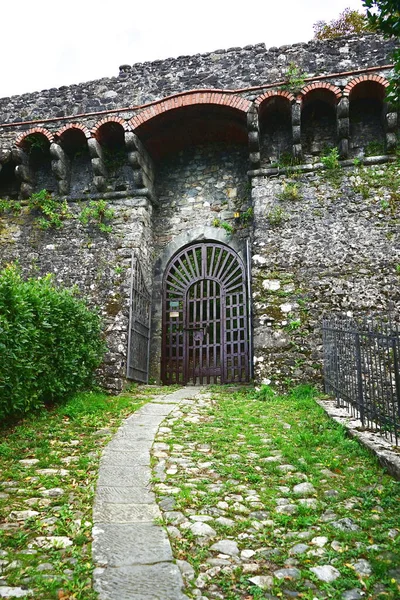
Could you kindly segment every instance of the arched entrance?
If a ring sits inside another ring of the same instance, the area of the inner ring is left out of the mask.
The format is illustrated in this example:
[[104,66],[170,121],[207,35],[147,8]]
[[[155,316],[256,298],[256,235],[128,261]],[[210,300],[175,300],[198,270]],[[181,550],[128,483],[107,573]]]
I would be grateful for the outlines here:
[[230,248],[221,243],[208,241],[193,244],[182,249],[173,257],[167,266],[163,281],[162,379],[163,383],[191,383],[195,384],[245,382],[249,380],[249,350],[246,275],[244,265],[239,256]]

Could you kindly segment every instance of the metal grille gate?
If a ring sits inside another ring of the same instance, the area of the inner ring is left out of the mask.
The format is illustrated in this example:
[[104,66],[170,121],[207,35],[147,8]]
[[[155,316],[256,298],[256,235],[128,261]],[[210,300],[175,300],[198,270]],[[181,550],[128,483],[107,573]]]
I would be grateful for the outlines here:
[[148,383],[149,361],[150,326],[151,310],[151,297],[146,285],[141,266],[137,256],[132,255],[131,272],[131,289],[128,340],[127,369],[127,378],[135,381]]
[[249,380],[249,350],[246,277],[244,266],[240,258],[234,251],[220,243],[205,242],[192,245],[180,251],[167,266],[163,286],[163,324],[162,379],[164,383],[190,383],[194,384],[244,382]]

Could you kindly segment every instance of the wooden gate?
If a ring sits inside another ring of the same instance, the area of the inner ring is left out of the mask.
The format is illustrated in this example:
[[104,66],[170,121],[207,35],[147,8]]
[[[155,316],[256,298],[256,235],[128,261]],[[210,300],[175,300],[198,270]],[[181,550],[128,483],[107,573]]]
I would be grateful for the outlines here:
[[162,359],[162,382],[167,383],[191,383],[195,384],[216,383],[245,382],[249,380],[249,350],[246,276],[243,263],[238,255],[231,249],[219,243],[207,242],[192,245],[180,251],[170,262],[165,273],[163,285],[163,336]]
[[127,368],[127,378],[135,381],[148,383],[149,359],[150,329],[151,305],[151,297],[146,285],[141,266],[138,257],[134,255],[132,256],[131,271],[132,275],[128,339]]

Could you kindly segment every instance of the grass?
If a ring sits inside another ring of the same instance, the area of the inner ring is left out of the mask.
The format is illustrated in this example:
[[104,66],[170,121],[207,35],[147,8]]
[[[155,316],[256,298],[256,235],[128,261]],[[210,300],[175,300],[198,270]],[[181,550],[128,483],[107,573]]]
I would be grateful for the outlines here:
[[[170,388],[157,388],[153,386],[132,386],[128,391],[118,396],[110,396],[101,392],[81,393],[62,405],[35,413],[16,423],[1,426],[0,433],[0,559],[6,561],[0,574],[0,585],[21,586],[33,590],[35,598],[50,600],[55,598],[83,600],[93,600],[98,597],[92,588],[91,532],[93,496],[101,451],[123,419],[146,403],[150,396],[168,392]],[[42,536],[66,536],[73,543],[65,549],[37,548],[35,539]],[[14,511],[34,511],[28,520],[17,520]],[[35,458],[36,464],[26,465],[18,461]],[[50,473],[41,469],[54,469]]]
[[[293,593],[306,600],[317,598],[341,598],[344,591],[357,588],[369,599],[395,599],[400,597],[400,573],[394,573],[400,563],[399,506],[400,484],[384,473],[372,456],[354,440],[347,437],[343,428],[329,419],[314,400],[315,392],[309,387],[298,387],[286,396],[277,395],[266,385],[257,393],[252,389],[213,388],[208,403],[192,408],[198,416],[197,423],[192,423],[185,414],[178,419],[170,417],[171,434],[162,435],[159,440],[168,443],[171,449],[166,469],[172,464],[179,466],[177,473],[168,475],[164,484],[182,489],[175,497],[175,511],[181,511],[188,521],[193,514],[210,515],[214,520],[208,522],[218,534],[207,544],[197,542],[184,525],[181,529],[182,539],[171,538],[175,556],[192,564],[197,576],[211,574],[202,592],[207,597],[241,600],[288,597]],[[211,568],[216,555],[209,547],[214,542],[226,538],[236,540],[240,550],[251,549],[256,553],[248,562],[253,563],[256,575],[272,575],[277,569],[293,565],[300,571],[300,579],[275,579],[271,589],[263,590],[249,581],[253,575],[243,572],[243,561],[221,569]],[[316,488],[309,498],[315,501],[315,507],[301,505],[292,487],[306,480]],[[320,565],[331,565],[340,571],[340,577],[331,583],[322,583],[309,568]],[[297,506],[297,513],[288,515],[279,513],[277,503],[282,496]],[[371,564],[372,574],[366,577],[356,573],[355,562],[364,558]],[[359,529],[352,531],[338,529],[335,522],[349,517]],[[309,545],[305,553],[294,556],[290,548],[301,542]],[[317,537],[327,537],[327,543],[320,549],[310,541]],[[234,521],[230,526],[220,525],[215,519],[221,515]],[[278,467],[282,464],[291,464],[292,468],[286,473]],[[185,593],[195,598],[192,581]],[[207,452],[201,449],[204,444],[211,449]],[[182,458],[186,459],[188,467],[182,466]]]

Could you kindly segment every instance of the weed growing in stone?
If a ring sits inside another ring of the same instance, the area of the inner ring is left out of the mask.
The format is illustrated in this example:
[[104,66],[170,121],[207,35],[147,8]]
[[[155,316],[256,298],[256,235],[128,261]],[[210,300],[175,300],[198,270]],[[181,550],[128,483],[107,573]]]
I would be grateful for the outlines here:
[[287,213],[279,206],[274,206],[267,214],[267,218],[271,226],[275,227],[280,225],[287,221],[289,217]]
[[2,214],[9,213],[18,214],[21,212],[22,208],[21,203],[17,201],[5,199],[0,199],[0,215]]
[[84,225],[92,225],[97,227],[102,233],[109,233],[113,230],[110,224],[115,215],[114,210],[110,208],[105,200],[99,200],[97,201],[90,201],[88,205],[83,209],[79,216],[79,221]]
[[37,221],[39,228],[46,230],[52,228],[61,228],[65,219],[73,218],[69,209],[66,200],[62,201],[52,196],[47,190],[44,189],[36,193],[33,193],[28,200],[28,206],[31,211],[38,214]]
[[300,187],[298,183],[294,182],[284,182],[281,193],[279,195],[280,200],[287,200],[296,201],[301,199]]
[[291,62],[287,70],[285,83],[281,87],[285,90],[289,91],[293,94],[298,94],[305,85],[306,73],[304,73],[300,67],[293,62]]

